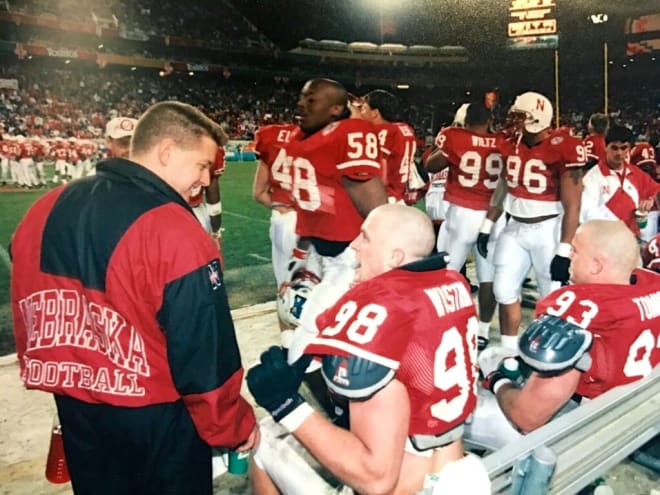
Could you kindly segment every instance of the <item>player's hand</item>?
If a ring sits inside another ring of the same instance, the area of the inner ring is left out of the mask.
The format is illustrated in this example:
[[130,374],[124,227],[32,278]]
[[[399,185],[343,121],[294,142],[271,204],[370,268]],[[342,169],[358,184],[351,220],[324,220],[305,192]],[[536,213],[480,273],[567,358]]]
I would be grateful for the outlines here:
[[296,273],[301,270],[305,269],[307,265],[307,260],[309,255],[309,251],[297,247],[293,249],[293,250],[289,261],[287,265],[287,281],[291,281]]
[[298,391],[306,369],[313,357],[306,355],[292,365],[287,364],[284,350],[278,346],[272,346],[261,355],[259,364],[249,370],[247,374],[247,381],[248,387],[258,405],[269,411],[275,421],[281,420],[305,402]]
[[569,271],[571,246],[567,243],[560,243],[558,247],[555,255],[551,262],[550,268],[551,280],[560,282],[565,285],[569,280],[570,276]]
[[483,377],[486,377],[495,371],[499,369],[500,365],[504,359],[513,355],[513,351],[504,347],[495,345],[491,345],[478,354],[478,365]]
[[490,234],[492,230],[494,223],[491,219],[485,218],[482,223],[479,232],[476,243],[478,252],[482,257],[486,258],[488,253],[488,243],[490,238]]
[[478,253],[484,258],[487,258],[488,250],[488,245],[490,236],[491,235],[479,232],[476,243]]

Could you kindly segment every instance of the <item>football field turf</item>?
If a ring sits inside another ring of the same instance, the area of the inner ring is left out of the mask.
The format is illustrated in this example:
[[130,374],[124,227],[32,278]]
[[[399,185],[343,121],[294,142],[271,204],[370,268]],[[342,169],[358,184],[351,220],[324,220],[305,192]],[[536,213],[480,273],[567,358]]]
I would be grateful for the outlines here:
[[[275,283],[270,262],[271,258],[271,249],[268,234],[270,211],[252,199],[252,181],[257,162],[228,162],[225,173],[221,180],[221,189],[223,208],[223,249],[225,260],[225,280],[231,308],[235,309],[244,306],[275,299]],[[13,340],[9,299],[9,262],[6,250],[12,233],[29,207],[46,190],[28,191],[0,190],[0,356],[13,351]],[[121,205],[108,205],[108,209],[116,207],[120,209]],[[47,173],[51,171],[51,167],[46,166]]]

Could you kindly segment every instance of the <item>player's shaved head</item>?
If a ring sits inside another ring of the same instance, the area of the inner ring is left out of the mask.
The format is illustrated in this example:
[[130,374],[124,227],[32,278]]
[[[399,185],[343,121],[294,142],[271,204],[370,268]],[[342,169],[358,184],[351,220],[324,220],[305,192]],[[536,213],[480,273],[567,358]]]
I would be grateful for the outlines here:
[[332,103],[336,105],[346,106],[348,103],[348,93],[342,84],[335,80],[324,78],[319,78],[317,79],[313,79],[307,82],[305,86],[306,86],[315,91],[327,89],[332,96],[331,97]]
[[432,222],[428,216],[418,209],[400,204],[386,204],[380,206],[372,212],[376,215],[382,215],[384,220],[383,224],[387,230],[393,246],[402,249],[406,254],[407,262],[428,256],[432,251],[435,245],[435,236]]
[[630,229],[622,221],[598,220],[592,220],[582,225],[581,229],[586,233],[595,254],[601,255],[607,262],[613,266],[617,266],[621,271],[630,272],[638,266],[640,260],[639,247],[636,238]]
[[600,220],[591,220],[581,225],[576,232],[572,243],[574,251],[571,266],[572,280],[577,283],[627,283],[633,270],[641,265],[639,246],[635,237],[631,230],[622,221]]
[[387,271],[428,256],[431,252],[435,244],[435,236],[432,223],[428,216],[415,208],[399,204],[386,204],[377,207],[371,211],[363,223],[360,234],[350,245],[355,250],[359,265],[355,281],[366,281]]

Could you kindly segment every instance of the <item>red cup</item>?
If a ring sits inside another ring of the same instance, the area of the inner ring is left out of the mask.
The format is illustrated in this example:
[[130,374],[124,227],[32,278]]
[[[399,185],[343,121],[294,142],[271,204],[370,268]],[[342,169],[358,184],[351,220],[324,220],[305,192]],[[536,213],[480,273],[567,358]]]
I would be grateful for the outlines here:
[[61,484],[70,481],[70,478],[67,466],[64,449],[61,425],[57,425],[52,428],[50,446],[47,459],[46,472],[45,474],[48,481],[55,484]]

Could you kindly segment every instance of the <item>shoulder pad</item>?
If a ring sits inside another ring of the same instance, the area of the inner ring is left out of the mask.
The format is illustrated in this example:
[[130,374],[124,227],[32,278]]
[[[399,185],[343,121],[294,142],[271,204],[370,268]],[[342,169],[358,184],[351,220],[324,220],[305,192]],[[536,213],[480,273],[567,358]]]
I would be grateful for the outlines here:
[[394,370],[366,359],[355,356],[343,356],[325,355],[322,359],[322,374],[328,387],[333,393],[350,400],[367,400],[384,387],[394,378],[395,374]]
[[428,256],[428,257],[412,262],[402,266],[401,269],[414,272],[419,272],[435,270],[446,268],[449,261],[449,256],[447,252],[442,251]]
[[591,365],[591,359],[587,352],[592,342],[592,333],[583,328],[552,315],[543,315],[531,323],[520,338],[519,345],[521,359],[534,369],[540,372],[557,372],[573,367],[581,371],[587,371]]

